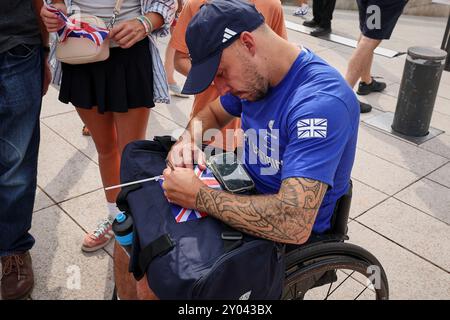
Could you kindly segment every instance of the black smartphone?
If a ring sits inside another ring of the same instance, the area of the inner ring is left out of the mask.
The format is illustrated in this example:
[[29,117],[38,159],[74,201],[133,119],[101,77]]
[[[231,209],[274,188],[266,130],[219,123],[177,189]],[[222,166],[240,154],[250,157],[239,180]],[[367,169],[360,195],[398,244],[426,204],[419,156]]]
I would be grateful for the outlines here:
[[253,190],[255,186],[253,181],[242,164],[238,162],[236,154],[232,152],[227,152],[208,157],[207,165],[224,190],[234,193],[245,193]]

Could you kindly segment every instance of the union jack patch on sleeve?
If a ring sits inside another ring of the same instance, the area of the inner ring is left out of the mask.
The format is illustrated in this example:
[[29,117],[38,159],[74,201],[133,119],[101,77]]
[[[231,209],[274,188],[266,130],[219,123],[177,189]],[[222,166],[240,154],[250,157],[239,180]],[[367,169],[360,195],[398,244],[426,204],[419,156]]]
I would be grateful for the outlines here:
[[327,138],[327,119],[319,118],[315,118],[313,119],[302,119],[297,122],[297,129],[299,139],[312,138]]

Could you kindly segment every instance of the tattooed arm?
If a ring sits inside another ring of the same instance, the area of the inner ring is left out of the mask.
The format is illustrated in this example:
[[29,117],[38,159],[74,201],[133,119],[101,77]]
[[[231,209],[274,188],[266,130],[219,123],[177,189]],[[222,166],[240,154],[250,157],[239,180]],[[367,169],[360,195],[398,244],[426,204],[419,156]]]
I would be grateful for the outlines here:
[[317,214],[328,186],[321,182],[304,178],[288,178],[283,181],[279,193],[274,195],[242,196],[214,190],[206,186],[202,186],[196,196],[196,207],[199,211],[203,211],[221,220],[234,228],[253,235],[279,242],[297,244],[301,244],[307,241],[311,233]]

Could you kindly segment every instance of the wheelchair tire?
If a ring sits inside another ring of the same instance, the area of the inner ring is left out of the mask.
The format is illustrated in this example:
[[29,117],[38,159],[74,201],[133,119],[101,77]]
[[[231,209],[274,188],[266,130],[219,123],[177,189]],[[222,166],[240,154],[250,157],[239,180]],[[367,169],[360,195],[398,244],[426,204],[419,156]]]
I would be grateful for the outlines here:
[[[389,292],[388,281],[384,270],[379,261],[370,253],[366,250],[356,245],[340,242],[335,242],[325,243],[321,242],[296,249],[286,254],[286,266],[284,287],[282,300],[303,299],[308,291],[319,286],[330,284],[330,289],[333,282],[337,280],[336,270],[346,270],[352,272],[347,278],[352,277],[352,279],[357,281],[364,287],[360,294],[367,290],[371,290],[376,300],[387,300],[389,297]],[[354,271],[361,274],[372,284],[371,288],[365,287],[367,284],[360,283],[359,278],[353,278]],[[377,272],[376,276],[372,271]],[[329,298],[328,293],[325,299]]]

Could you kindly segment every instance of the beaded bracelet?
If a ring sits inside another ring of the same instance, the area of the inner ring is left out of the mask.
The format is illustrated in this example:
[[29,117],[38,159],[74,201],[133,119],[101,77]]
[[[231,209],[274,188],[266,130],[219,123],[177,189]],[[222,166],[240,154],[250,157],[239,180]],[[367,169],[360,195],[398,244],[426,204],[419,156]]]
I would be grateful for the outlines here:
[[148,23],[149,29],[149,33],[153,32],[154,28],[152,23],[150,19],[146,16],[144,15],[140,16]]
[[143,16],[139,16],[135,18],[144,26],[144,27],[146,35],[150,34],[149,33],[149,26],[146,21],[141,17]]

